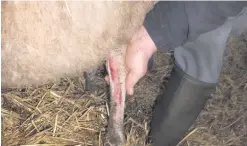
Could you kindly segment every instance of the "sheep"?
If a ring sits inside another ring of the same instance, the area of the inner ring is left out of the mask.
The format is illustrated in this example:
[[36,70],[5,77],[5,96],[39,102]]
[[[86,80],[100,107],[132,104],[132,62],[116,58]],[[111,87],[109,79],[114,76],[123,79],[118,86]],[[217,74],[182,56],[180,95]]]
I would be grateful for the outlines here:
[[96,68],[108,59],[107,68],[110,75],[111,95],[111,114],[108,126],[107,143],[111,145],[120,145],[124,143],[124,136],[122,132],[125,95],[125,86],[124,82],[125,78],[124,58],[125,50],[132,36],[142,24],[146,14],[151,10],[156,2],[135,2],[83,1],[56,1],[44,2],[39,1],[33,2],[29,1],[14,1],[10,2],[2,2],[2,47],[1,51],[2,55],[2,69],[1,73],[2,80],[1,84],[3,88],[15,87],[36,86],[43,84],[49,81],[55,82],[62,77],[66,77],[79,76],[89,69]]

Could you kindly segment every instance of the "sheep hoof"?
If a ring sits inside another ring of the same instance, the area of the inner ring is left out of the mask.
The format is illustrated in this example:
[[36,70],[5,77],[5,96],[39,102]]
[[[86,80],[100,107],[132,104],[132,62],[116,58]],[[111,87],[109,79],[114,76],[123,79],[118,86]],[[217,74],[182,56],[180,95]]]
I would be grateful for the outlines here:
[[112,133],[110,135],[109,132],[105,140],[104,145],[105,146],[120,146],[124,145],[125,141],[124,139],[124,135],[120,134],[121,135]]

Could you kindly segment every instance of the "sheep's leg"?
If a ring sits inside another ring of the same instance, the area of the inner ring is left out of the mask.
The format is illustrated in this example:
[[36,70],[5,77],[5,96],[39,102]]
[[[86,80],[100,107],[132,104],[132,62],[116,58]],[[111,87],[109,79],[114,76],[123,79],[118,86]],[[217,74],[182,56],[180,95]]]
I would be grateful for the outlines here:
[[116,146],[120,146],[124,144],[125,140],[123,129],[124,112],[125,104],[125,93],[126,95],[125,88],[125,69],[123,55],[114,55],[108,60],[107,65],[107,69],[109,74],[111,91],[111,106],[110,115],[108,123],[108,127],[106,137],[106,141],[105,145]]
[[97,70],[95,69],[91,69],[86,72],[84,72],[85,84],[85,90],[87,91],[96,92],[98,87],[94,80],[95,80]]

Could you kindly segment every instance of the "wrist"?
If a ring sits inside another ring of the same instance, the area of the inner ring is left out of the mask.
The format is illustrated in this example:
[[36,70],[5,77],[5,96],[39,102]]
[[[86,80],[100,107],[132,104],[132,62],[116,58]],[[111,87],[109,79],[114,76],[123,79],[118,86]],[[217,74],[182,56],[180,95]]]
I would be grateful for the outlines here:
[[147,42],[147,46],[146,46],[144,51],[147,57],[150,58],[151,58],[151,57],[157,50],[157,48],[155,44],[145,28],[146,27],[143,27],[145,32],[145,37],[146,35],[145,40]]

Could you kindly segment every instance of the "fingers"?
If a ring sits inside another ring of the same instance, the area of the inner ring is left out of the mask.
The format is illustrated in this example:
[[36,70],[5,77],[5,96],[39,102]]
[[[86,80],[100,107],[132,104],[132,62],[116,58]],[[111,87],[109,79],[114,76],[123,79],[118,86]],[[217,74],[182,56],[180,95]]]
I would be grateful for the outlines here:
[[126,79],[126,91],[128,95],[133,95],[134,93],[134,88],[135,84],[139,81],[142,76],[143,78],[143,75],[138,73],[133,72],[135,71],[131,71],[127,74]]
[[134,91],[134,87],[137,82],[145,75],[147,66],[148,59],[145,55],[144,51],[141,50],[143,49],[139,49],[140,47],[134,45],[130,45],[127,49],[126,58],[125,57],[126,65],[128,72],[126,76],[126,91],[128,95],[133,95]]
[[108,83],[106,84],[110,84],[110,79],[108,75],[106,76],[105,77],[105,81]]
[[136,60],[136,55],[138,54],[138,50],[136,46],[132,44],[131,44],[127,47],[125,57],[125,62],[127,69],[132,69],[134,66],[134,64]]

